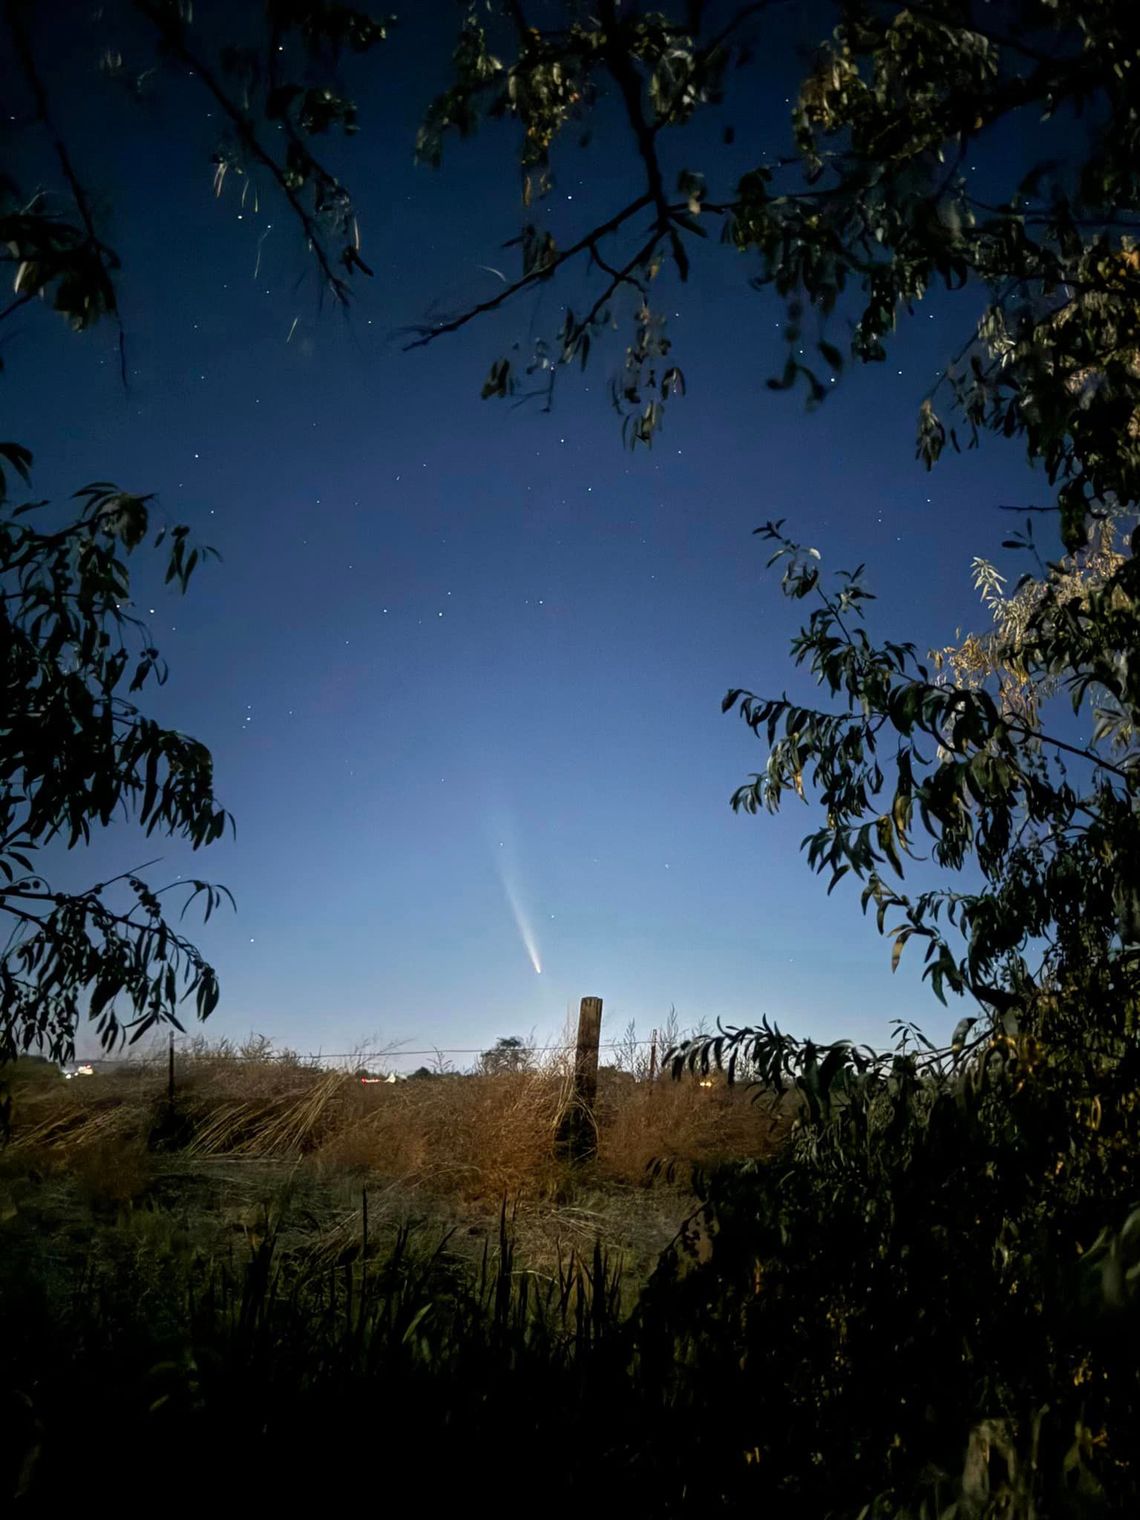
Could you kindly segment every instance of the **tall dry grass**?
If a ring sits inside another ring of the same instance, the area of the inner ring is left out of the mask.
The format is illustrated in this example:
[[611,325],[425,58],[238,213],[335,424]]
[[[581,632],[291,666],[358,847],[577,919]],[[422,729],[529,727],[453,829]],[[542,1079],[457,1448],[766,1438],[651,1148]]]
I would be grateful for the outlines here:
[[[469,1202],[521,1195],[555,1201],[565,1200],[569,1171],[556,1157],[555,1133],[570,1092],[566,1064],[549,1060],[523,1072],[415,1079],[391,1085],[364,1085],[352,1075],[288,1059],[201,1047],[178,1058],[174,1107],[167,1103],[165,1066],[158,1061],[133,1071],[28,1088],[14,1105],[8,1160],[96,1173],[101,1162],[113,1173],[116,1154],[172,1150],[194,1159],[301,1160],[330,1169],[355,1171]],[[588,1176],[599,1185],[640,1186],[648,1181],[655,1162],[683,1175],[687,1166],[765,1155],[778,1137],[767,1108],[743,1088],[703,1087],[694,1081],[638,1080],[628,1073],[602,1070],[597,1107],[598,1154]]]

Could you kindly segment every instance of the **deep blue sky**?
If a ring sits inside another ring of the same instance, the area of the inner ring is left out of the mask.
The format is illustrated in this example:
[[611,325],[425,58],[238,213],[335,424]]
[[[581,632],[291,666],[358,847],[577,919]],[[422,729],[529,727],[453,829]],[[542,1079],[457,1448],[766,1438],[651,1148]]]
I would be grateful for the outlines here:
[[[187,127],[194,87],[171,81],[143,113],[108,94],[83,98],[89,128],[75,145],[121,251],[131,389],[122,391],[111,329],[76,338],[45,311],[5,341],[7,433],[34,448],[37,494],[62,494],[95,477],[158,493],[161,517],[188,521],[223,553],[181,599],[158,588],[140,559],[139,595],[173,673],[149,707],[213,748],[221,797],[238,819],[238,838],[197,857],[121,828],[53,868],[72,887],[162,853],[155,881],[191,872],[226,882],[239,906],[194,934],[221,972],[223,996],[211,1033],[261,1032],[305,1050],[346,1051],[362,1040],[476,1048],[507,1032],[558,1038],[569,1005],[588,992],[605,998],[605,1038],[633,1018],[644,1035],[675,1006],[682,1024],[769,1016],[799,1032],[882,1040],[895,1016],[944,1032],[962,1010],[939,1008],[907,956],[896,975],[849,882],[828,898],[797,852],[816,815],[797,803],[776,819],[733,817],[727,800],[765,751],[719,703],[730,684],[770,693],[793,682],[786,642],[796,623],[750,530],[780,515],[834,567],[867,561],[876,630],[928,647],[983,619],[968,576],[971,555],[995,553],[1005,526],[997,504],[1033,499],[1033,482],[1013,447],[948,459],[928,476],[914,458],[915,411],[934,370],[969,330],[977,297],[939,298],[904,329],[887,365],[845,376],[817,414],[762,384],[783,362],[777,304],[748,290],[749,264],[714,246],[677,303],[663,294],[688,386],[652,451],[625,452],[606,392],[625,334],[600,347],[583,382],[563,383],[553,416],[477,397],[489,361],[530,326],[557,328],[559,288],[419,353],[403,353],[397,329],[494,291],[518,219],[509,127],[451,146],[442,172],[413,167],[411,145],[419,110],[444,74],[450,37],[420,18],[370,63],[361,134],[338,160],[356,193],[373,281],[362,283],[348,319],[317,303],[292,224],[268,192],[258,213],[211,194],[210,121]],[[566,233],[597,219],[635,181],[629,141],[604,123],[591,149],[564,155],[551,214]],[[738,166],[773,141],[788,92],[774,62],[751,96],[734,103]],[[536,937],[543,975],[535,975],[504,887],[504,877]],[[711,165],[713,137],[677,144],[677,164]]]

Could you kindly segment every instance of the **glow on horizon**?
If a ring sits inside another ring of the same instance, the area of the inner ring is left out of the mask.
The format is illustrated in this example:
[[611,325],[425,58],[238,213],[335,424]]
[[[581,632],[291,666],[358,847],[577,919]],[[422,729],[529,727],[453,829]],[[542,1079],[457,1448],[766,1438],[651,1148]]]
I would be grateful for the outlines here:
[[536,974],[541,975],[542,969],[537,942],[532,928],[513,886],[504,873],[500,872],[503,888],[522,942]]

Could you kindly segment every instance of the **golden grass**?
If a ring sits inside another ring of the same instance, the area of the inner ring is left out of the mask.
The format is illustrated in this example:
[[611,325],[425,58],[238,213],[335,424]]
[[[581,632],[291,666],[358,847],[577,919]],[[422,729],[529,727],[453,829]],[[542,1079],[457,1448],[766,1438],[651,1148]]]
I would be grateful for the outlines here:
[[[387,1182],[466,1202],[524,1196],[558,1206],[568,1203],[584,1171],[571,1171],[555,1154],[555,1131],[569,1093],[566,1072],[553,1066],[521,1073],[410,1080],[392,1085],[365,1086],[345,1073],[274,1059],[249,1060],[203,1050],[179,1060],[175,1105],[178,1124],[171,1130],[162,1068],[31,1087],[13,1105],[10,1162],[94,1173],[114,1170],[116,1152],[133,1154],[157,1143],[203,1162],[226,1158],[280,1162],[304,1158],[321,1170],[359,1172]],[[673,1166],[683,1183],[688,1165],[768,1154],[776,1139],[767,1109],[743,1089],[703,1088],[693,1081],[638,1081],[602,1072],[597,1109],[598,1157],[587,1173],[593,1185],[627,1188],[646,1184],[654,1161]],[[109,1198],[122,1191],[127,1179],[108,1182]]]
[[568,1074],[554,1062],[524,1073],[415,1079],[392,1085],[363,1085],[348,1073],[282,1060],[201,1048],[178,1059],[174,1113],[167,1104],[165,1060],[136,1070],[65,1082],[13,1084],[12,1141],[0,1154],[0,1225],[61,1241],[72,1252],[145,1249],[221,1253],[262,1237],[268,1217],[281,1221],[291,1251],[317,1265],[361,1244],[363,1194],[367,1193],[371,1240],[388,1237],[408,1222],[450,1237],[454,1248],[475,1257],[497,1242],[500,1205],[509,1199],[513,1237],[529,1269],[554,1273],[569,1251],[588,1253],[598,1239],[624,1264],[633,1293],[693,1208],[691,1166],[769,1154],[777,1140],[764,1103],[753,1104],[746,1090],[634,1079],[602,1070],[597,1105],[597,1160],[578,1167],[557,1158],[554,1136],[568,1093]]
[[706,1089],[690,1078],[679,1082],[664,1080],[629,1084],[608,1100],[604,1090],[599,1108],[599,1170],[605,1175],[626,1182],[644,1181],[655,1161],[682,1171],[692,1164],[704,1166],[717,1162],[769,1155],[786,1129],[788,1114],[786,1108],[775,1123],[767,1101],[753,1102],[754,1092],[720,1083]]

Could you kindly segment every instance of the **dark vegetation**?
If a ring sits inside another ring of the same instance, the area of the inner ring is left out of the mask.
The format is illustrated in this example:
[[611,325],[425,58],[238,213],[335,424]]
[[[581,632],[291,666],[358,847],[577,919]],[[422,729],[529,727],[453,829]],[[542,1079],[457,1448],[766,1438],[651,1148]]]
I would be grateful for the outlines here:
[[[5,1481],[26,1511],[49,1510],[71,1492],[72,1470],[123,1453],[115,1475],[149,1498],[235,1497],[361,1499],[410,1476],[430,1509],[443,1474],[547,1509],[925,1519],[1134,1515],[1140,1508],[1135,1438],[1139,1423],[1140,831],[1136,723],[1140,697],[1135,518],[1140,447],[1140,76],[1131,0],[935,0],[839,4],[795,100],[790,151],[717,186],[717,165],[677,165],[688,122],[718,109],[735,71],[751,68],[778,5],[682,6],[669,16],[603,0],[532,27],[525,2],[464,12],[452,87],[430,106],[419,148],[428,161],[487,116],[522,125],[522,269],[490,305],[513,302],[575,260],[591,267],[597,298],[534,351],[496,360],[485,394],[552,393],[619,317],[633,326],[613,395],[630,442],[650,443],[683,385],[654,292],[682,299],[695,241],[713,229],[786,307],[787,364],[770,385],[821,402],[846,361],[880,361],[897,324],[938,283],[967,305],[962,347],[919,410],[917,449],[925,463],[987,434],[1018,441],[1049,486],[1009,545],[1030,555],[1028,578],[1006,599],[995,629],[935,658],[867,632],[862,575],[825,576],[820,556],[769,524],[761,529],[807,617],[792,654],[817,681],[823,705],[733,690],[725,701],[769,747],[762,771],[734,799],[743,811],[778,808],[789,791],[820,806],[807,860],[833,887],[850,876],[899,956],[922,949],[933,992],[967,1008],[948,1049],[905,1027],[890,1052],[792,1039],[767,1025],[695,1038],[674,1052],[678,1072],[740,1062],[768,1093],[794,1092],[800,1116],[774,1153],[711,1166],[691,1177],[701,1213],[632,1296],[619,1292],[602,1246],[539,1272],[514,1255],[510,1219],[477,1261],[401,1226],[378,1240],[364,1220],[333,1261],[288,1244],[272,1213],[234,1251],[135,1249],[117,1223],[81,1269],[35,1231],[1,1255]],[[204,750],[151,724],[127,696],[161,675],[158,653],[127,611],[127,560],[149,533],[148,499],[96,484],[79,492],[80,517],[45,521],[6,499],[0,525],[3,685],[0,908],[16,929],[0,968],[0,1028],[6,1049],[69,1054],[82,1011],[108,1041],[173,1020],[187,990],[208,1014],[217,983],[140,874],[73,896],[53,894],[36,870],[35,850],[56,833],[77,845],[120,807],[204,845],[225,826]],[[270,0],[265,35],[219,50],[178,5],[141,0],[104,9],[130,56],[188,67],[229,123],[217,177],[258,175],[284,197],[333,298],[366,269],[347,192],[313,154],[320,134],[357,123],[335,68],[338,51],[379,49],[385,29],[348,7]],[[7,0],[4,16],[25,135],[51,154],[53,194],[3,182],[0,260],[12,264],[17,309],[43,297],[80,329],[116,315],[116,257],[103,240],[51,100],[51,47],[27,5]],[[587,137],[596,99],[616,98],[644,173],[644,191],[564,247],[540,219],[563,136]],[[1042,160],[1012,164],[999,131],[1026,113],[1041,124]],[[944,887],[908,894],[903,867],[923,851],[946,873]],[[170,575],[184,584],[198,563],[186,533],[172,530]],[[29,474],[27,451],[4,444],[5,481]],[[478,308],[413,335],[425,343],[480,315]],[[177,1152],[191,1131],[152,1138]]]

